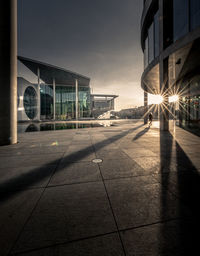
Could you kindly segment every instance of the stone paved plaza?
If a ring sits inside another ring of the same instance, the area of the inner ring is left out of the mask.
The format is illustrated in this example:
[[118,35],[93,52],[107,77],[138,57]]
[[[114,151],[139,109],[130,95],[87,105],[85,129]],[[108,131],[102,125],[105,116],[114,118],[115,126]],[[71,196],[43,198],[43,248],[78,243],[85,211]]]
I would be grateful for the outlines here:
[[[23,133],[18,136],[20,142],[16,145],[0,147],[0,255],[43,256],[61,256],[68,255],[116,256],[129,255],[133,256],[182,255],[199,255],[199,227],[200,181],[199,177],[200,167],[200,138],[176,127],[169,132],[160,133],[155,124],[149,130],[142,122],[128,121],[109,127],[54,131]],[[91,161],[96,158],[104,160],[98,164]]]

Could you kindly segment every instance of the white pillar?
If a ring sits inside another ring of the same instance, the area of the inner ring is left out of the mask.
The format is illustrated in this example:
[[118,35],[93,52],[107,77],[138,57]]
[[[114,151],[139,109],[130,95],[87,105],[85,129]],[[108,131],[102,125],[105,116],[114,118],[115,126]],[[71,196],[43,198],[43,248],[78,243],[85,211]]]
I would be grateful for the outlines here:
[[17,143],[17,0],[1,0],[0,17],[0,33],[1,37],[0,46],[0,109],[0,145],[5,145]]
[[160,91],[162,92],[163,96],[163,106],[160,110],[160,130],[163,131],[168,131],[169,129],[169,109],[168,111],[169,105],[168,80],[168,58],[167,58],[162,61],[161,61],[159,65],[160,67]]
[[77,121],[79,117],[78,108],[78,79],[76,79],[75,82],[76,98],[76,119]]
[[37,92],[38,96],[38,119],[40,122],[40,115],[41,111],[40,113],[41,105],[40,99],[41,101],[40,96],[40,70],[39,67],[37,71],[38,79],[38,88]]
[[55,108],[56,104],[56,92],[55,88],[56,90],[55,77],[53,80],[53,120],[57,119],[56,118],[56,106]]

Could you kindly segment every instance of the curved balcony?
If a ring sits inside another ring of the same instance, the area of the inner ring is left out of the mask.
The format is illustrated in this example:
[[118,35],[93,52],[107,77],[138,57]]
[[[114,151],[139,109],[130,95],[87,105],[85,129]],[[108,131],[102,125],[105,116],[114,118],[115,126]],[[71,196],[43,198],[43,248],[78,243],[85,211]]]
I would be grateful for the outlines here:
[[169,74],[170,82],[169,80],[170,87],[173,87],[173,83],[175,84],[176,82],[181,81],[187,76],[188,77],[196,72],[200,69],[199,59],[200,55],[200,28],[197,29],[187,34],[172,44],[162,52],[160,53],[159,57],[156,58],[147,66],[142,75],[141,82],[141,87],[146,90],[150,93],[155,94],[159,93],[160,89],[159,78],[159,62],[168,57],[169,59],[169,72],[175,72],[176,76],[171,79]]

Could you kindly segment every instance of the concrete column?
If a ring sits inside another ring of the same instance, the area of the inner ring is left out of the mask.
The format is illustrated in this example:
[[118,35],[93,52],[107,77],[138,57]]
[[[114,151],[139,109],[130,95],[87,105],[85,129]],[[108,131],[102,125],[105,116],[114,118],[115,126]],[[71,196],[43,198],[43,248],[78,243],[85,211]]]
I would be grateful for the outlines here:
[[168,111],[169,106],[169,102],[168,87],[168,58],[166,58],[166,59],[160,62],[160,90],[163,97],[164,98],[163,103],[160,108],[160,130],[168,131],[169,129],[169,109]]
[[114,110],[114,97],[112,100],[112,110]]
[[1,0],[0,17],[0,37],[1,35],[0,44],[0,145],[5,145],[17,143],[17,0]]
[[79,116],[79,115],[78,111],[79,113],[78,108],[78,79],[75,79],[75,83],[76,97],[76,120],[78,120]]
[[38,79],[38,88],[37,92],[38,96],[38,120],[40,121],[41,107],[40,91],[40,70],[39,67],[37,71]]
[[145,87],[144,94],[144,124],[147,124],[148,122],[148,113],[147,115],[148,109],[148,92],[147,94],[146,89]]
[[[160,92],[164,98],[163,104],[161,104],[160,109],[160,128],[161,132],[163,130],[168,131],[169,129],[169,112],[167,109],[169,106],[168,84],[168,58],[164,59],[163,58],[162,54],[160,55],[159,64],[159,72],[160,72],[159,76],[160,88]],[[159,0],[159,44],[160,52],[163,52],[164,34],[163,35],[164,27],[163,19],[164,15],[164,0]]]
[[53,79],[53,120],[57,119],[56,118],[56,106],[55,108],[56,102],[56,89],[55,91],[56,88],[55,79]]

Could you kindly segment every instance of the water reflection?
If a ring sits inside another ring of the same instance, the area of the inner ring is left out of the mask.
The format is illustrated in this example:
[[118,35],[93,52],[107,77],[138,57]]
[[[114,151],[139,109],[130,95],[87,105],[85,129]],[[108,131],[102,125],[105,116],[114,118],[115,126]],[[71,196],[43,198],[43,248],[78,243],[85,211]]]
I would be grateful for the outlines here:
[[77,123],[79,122],[73,123],[67,123],[69,122],[61,123],[31,123],[24,124],[26,123],[20,124],[18,124],[18,133],[30,132],[45,131],[57,130],[76,129],[88,128],[103,127],[107,127],[114,126],[113,122],[107,120],[105,121],[94,122],[84,123]]
[[29,124],[25,131],[26,132],[31,132],[38,131],[38,127],[34,124],[30,124],[30,126]]

